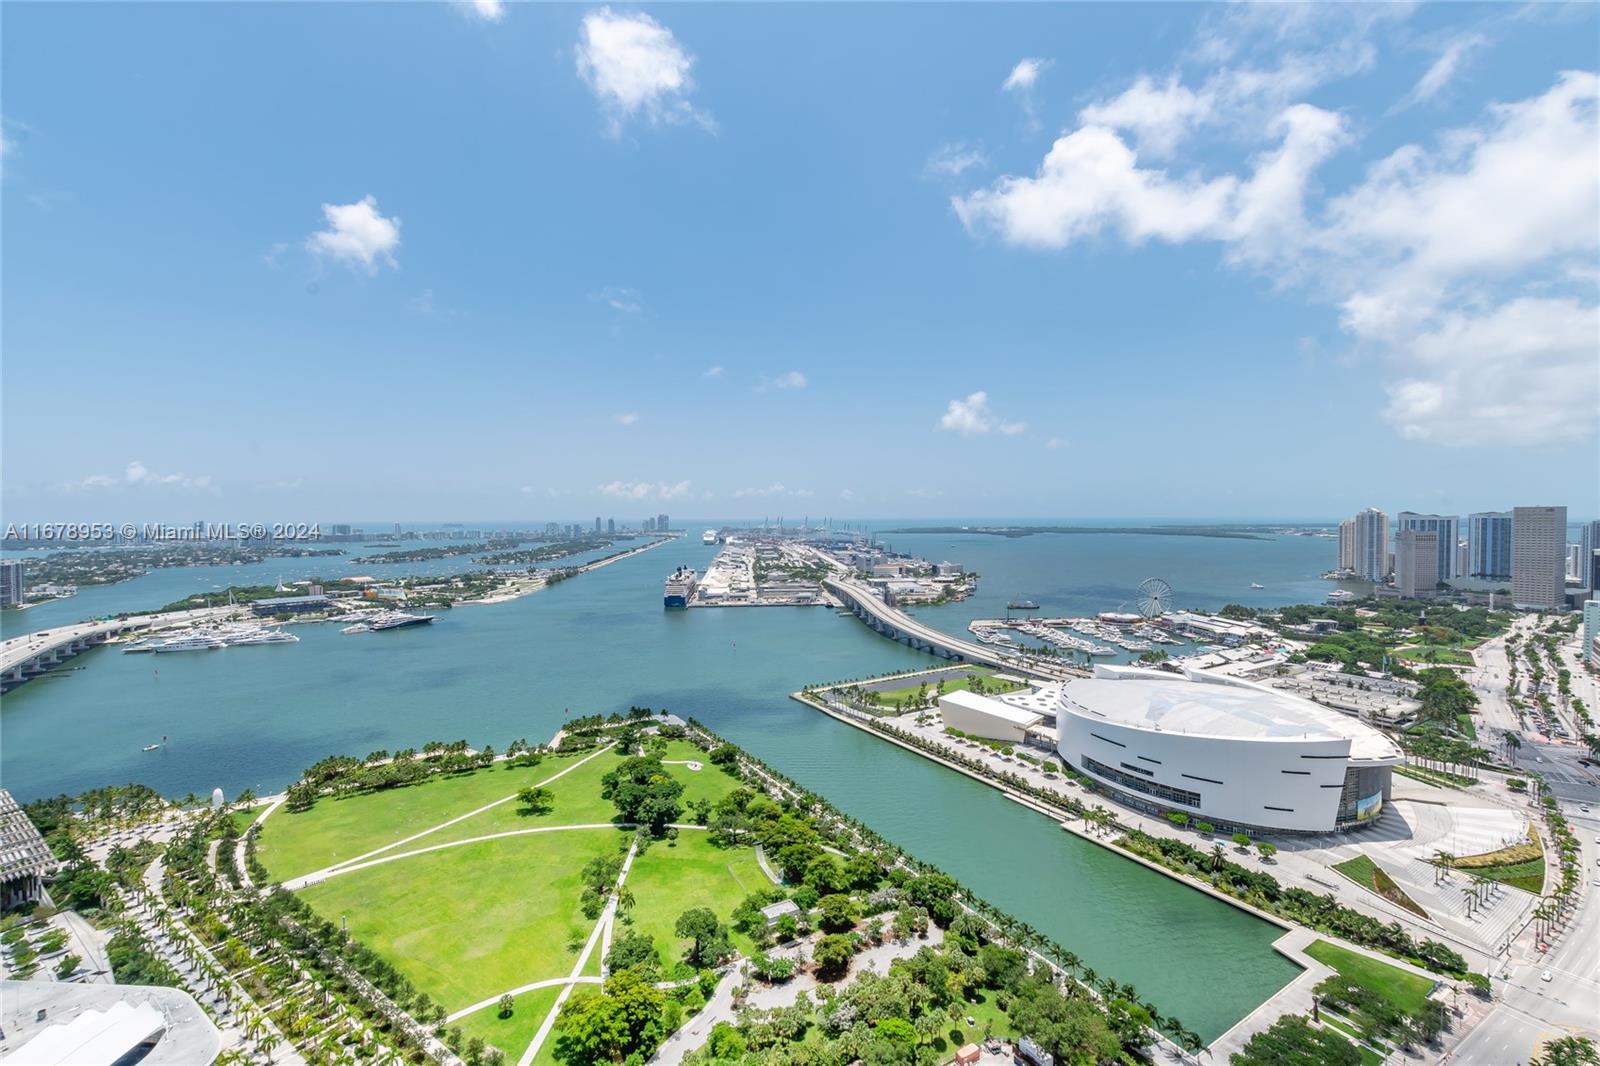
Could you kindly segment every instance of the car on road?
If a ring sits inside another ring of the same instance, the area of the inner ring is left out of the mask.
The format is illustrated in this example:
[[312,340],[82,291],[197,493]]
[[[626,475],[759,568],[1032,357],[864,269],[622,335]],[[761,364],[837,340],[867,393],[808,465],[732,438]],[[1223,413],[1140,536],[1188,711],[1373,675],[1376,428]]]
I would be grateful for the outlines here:
[[1547,983],[1553,981],[1552,971],[1546,970],[1541,973],[1540,981]]

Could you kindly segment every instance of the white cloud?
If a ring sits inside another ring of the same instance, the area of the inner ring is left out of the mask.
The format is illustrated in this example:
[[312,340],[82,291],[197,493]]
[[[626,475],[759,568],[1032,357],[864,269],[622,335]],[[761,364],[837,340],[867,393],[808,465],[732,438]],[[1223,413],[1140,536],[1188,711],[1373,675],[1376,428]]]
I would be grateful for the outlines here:
[[624,314],[639,314],[643,309],[641,293],[636,289],[624,287],[608,287],[591,294],[591,299],[605,304],[612,309]]
[[704,371],[702,376],[709,378],[719,378],[723,376],[725,368],[719,365],[714,365],[709,367]]
[[358,265],[375,274],[381,262],[397,268],[393,253],[400,243],[401,220],[397,217],[389,218],[380,214],[375,198],[369,195],[354,203],[341,205],[324,203],[322,208],[328,227],[312,234],[307,241],[307,247],[315,254],[332,258],[352,266]]
[[1043,248],[1058,248],[1111,227],[1135,244],[1151,237],[1180,242],[1213,231],[1226,217],[1228,205],[1239,183],[1231,176],[1204,181],[1192,175],[1174,178],[1162,170],[1138,168],[1133,151],[1109,128],[1086,125],[1057,139],[1032,177],[1003,176],[987,188],[952,198],[952,207],[970,232],[994,230],[1010,243]]
[[951,400],[937,427],[943,431],[955,432],[963,436],[982,435],[997,432],[1004,435],[1016,435],[1025,431],[1026,427],[1024,423],[1006,421],[995,414],[989,407],[987,393],[981,390],[970,394],[964,399]]
[[1141,155],[1160,159],[1169,156],[1193,126],[1209,119],[1215,104],[1214,95],[1205,91],[1197,92],[1182,85],[1177,75],[1170,75],[1164,84],[1157,84],[1150,77],[1142,75],[1120,95],[1110,100],[1093,104],[1080,111],[1080,122],[1086,125],[1098,125],[1132,132]]
[[742,488],[734,491],[732,495],[736,498],[766,497],[782,495],[787,495],[788,491],[781,482],[776,482],[763,488]]
[[192,476],[180,473],[160,474],[152,471],[139,460],[129,462],[120,476],[97,474],[88,476],[68,488],[93,489],[173,487],[186,490],[210,490],[214,488],[212,476],[208,475]]
[[646,14],[619,14],[604,6],[585,15],[576,52],[577,71],[597,97],[607,116],[610,135],[619,136],[624,122],[640,115],[653,124],[697,123],[709,129],[715,128],[710,116],[697,110],[687,99],[695,87],[690,73],[695,59],[681,47],[670,30]]
[[941,489],[919,488],[905,489],[905,495],[917,498],[928,499],[932,499],[942,497],[945,492]]
[[808,384],[808,380],[804,374],[797,370],[791,370],[778,376],[773,383],[779,389],[793,390],[804,389]]
[[1476,33],[1466,33],[1448,40],[1439,55],[1398,106],[1402,107],[1425,102],[1432,99],[1451,82],[1471,55],[1489,43],[1486,37]]
[[665,501],[686,496],[692,491],[692,483],[687,480],[674,483],[656,482],[626,482],[618,480],[598,486],[597,490],[600,494],[618,499],[637,500],[653,499]]
[[634,425],[639,419],[639,414],[636,412],[625,412],[613,415],[613,420],[618,424],[625,426]]
[[1484,445],[1535,446],[1572,443],[1594,432],[1600,384],[1600,309],[1573,299],[1518,298],[1481,314],[1454,312],[1444,315],[1436,327],[1411,339],[1408,353],[1414,365],[1414,374],[1390,385],[1384,417],[1406,437],[1451,445]]
[[856,494],[853,489],[846,488],[840,491],[839,498],[844,501],[852,501],[856,498]]
[[1013,68],[1001,86],[1003,91],[1019,91],[1025,94],[1033,89],[1042,73],[1051,65],[1051,60],[1035,57],[1028,57],[1019,61]]
[[1053,450],[1056,450],[1068,447],[1070,442],[1066,439],[1055,437],[1051,437],[1046,442],[1046,447]]
[[505,14],[505,3],[501,0],[457,0],[459,6],[470,14],[484,21],[493,23],[501,21]]
[[954,178],[959,177],[971,169],[980,169],[988,166],[989,161],[981,146],[969,146],[963,142],[944,144],[930,156],[923,169],[926,175]]
[[[1140,164],[1131,149],[1107,127],[1085,125],[1057,139],[1033,176],[1007,176],[951,202],[967,230],[1030,248],[1060,248],[1107,233],[1134,245],[1152,238],[1172,242],[1219,241],[1228,260],[1269,272],[1275,283],[1301,283],[1339,306],[1344,330],[1387,357],[1388,419],[1407,437],[1448,444],[1525,445],[1583,439],[1596,429],[1594,370],[1599,361],[1593,264],[1600,247],[1599,75],[1567,71],[1542,96],[1489,107],[1482,122],[1442,134],[1434,146],[1406,145],[1371,166],[1355,186],[1308,209],[1318,167],[1350,140],[1342,117],[1304,103],[1285,107],[1268,130],[1278,144],[1251,157],[1248,174],[1177,174]],[[942,425],[957,430],[974,422],[958,400]],[[1453,344],[1459,356],[1439,358]]]

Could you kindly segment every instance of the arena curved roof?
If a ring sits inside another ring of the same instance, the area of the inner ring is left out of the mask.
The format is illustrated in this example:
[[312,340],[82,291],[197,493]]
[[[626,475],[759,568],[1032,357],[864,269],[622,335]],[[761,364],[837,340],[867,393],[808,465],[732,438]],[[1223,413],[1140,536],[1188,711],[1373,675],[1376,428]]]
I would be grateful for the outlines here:
[[1069,681],[1061,687],[1061,710],[1132,728],[1163,732],[1256,741],[1299,739],[1350,739],[1350,760],[1359,763],[1397,762],[1404,756],[1396,744],[1382,732],[1350,716],[1282,691],[1222,675],[1191,674],[1180,676],[1168,672],[1100,666],[1092,678]]

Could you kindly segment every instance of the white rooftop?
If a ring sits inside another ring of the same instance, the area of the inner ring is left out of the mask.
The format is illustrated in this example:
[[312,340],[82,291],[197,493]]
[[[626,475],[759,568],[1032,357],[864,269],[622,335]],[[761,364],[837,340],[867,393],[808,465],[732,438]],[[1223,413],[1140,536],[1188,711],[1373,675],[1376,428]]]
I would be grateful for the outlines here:
[[1350,759],[1355,762],[1400,760],[1402,752],[1383,732],[1339,712],[1282,691],[1220,675],[1194,672],[1182,677],[1167,672],[1097,666],[1093,678],[1065,682],[1060,693],[1063,704],[1077,712],[1133,728],[1199,735],[1259,740],[1313,738],[1350,739]]
[[87,1010],[68,1022],[49,1026],[6,1059],[6,1063],[21,1066],[111,1066],[141,1044],[158,1036],[167,1026],[163,1013],[146,1003],[135,1005],[117,1001],[107,1010]]
[[940,706],[950,704],[978,712],[1013,724],[1021,728],[1026,728],[1040,722],[1041,713],[1010,705],[998,699],[979,695],[963,689],[946,693],[938,698]]
[[1060,696],[1061,684],[1051,683],[1001,694],[997,697],[1001,702],[1051,718],[1055,717]]

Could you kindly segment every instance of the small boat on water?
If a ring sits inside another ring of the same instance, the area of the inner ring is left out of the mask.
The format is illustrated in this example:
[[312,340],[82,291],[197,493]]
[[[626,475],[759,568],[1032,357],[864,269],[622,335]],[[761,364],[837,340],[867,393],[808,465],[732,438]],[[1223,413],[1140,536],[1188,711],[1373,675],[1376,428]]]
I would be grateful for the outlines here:
[[1256,582],[1252,582],[1249,587],[1252,589],[1264,589],[1265,586],[1261,584]]
[[155,744],[144,745],[142,750],[146,752],[154,751],[159,749],[161,745]]

